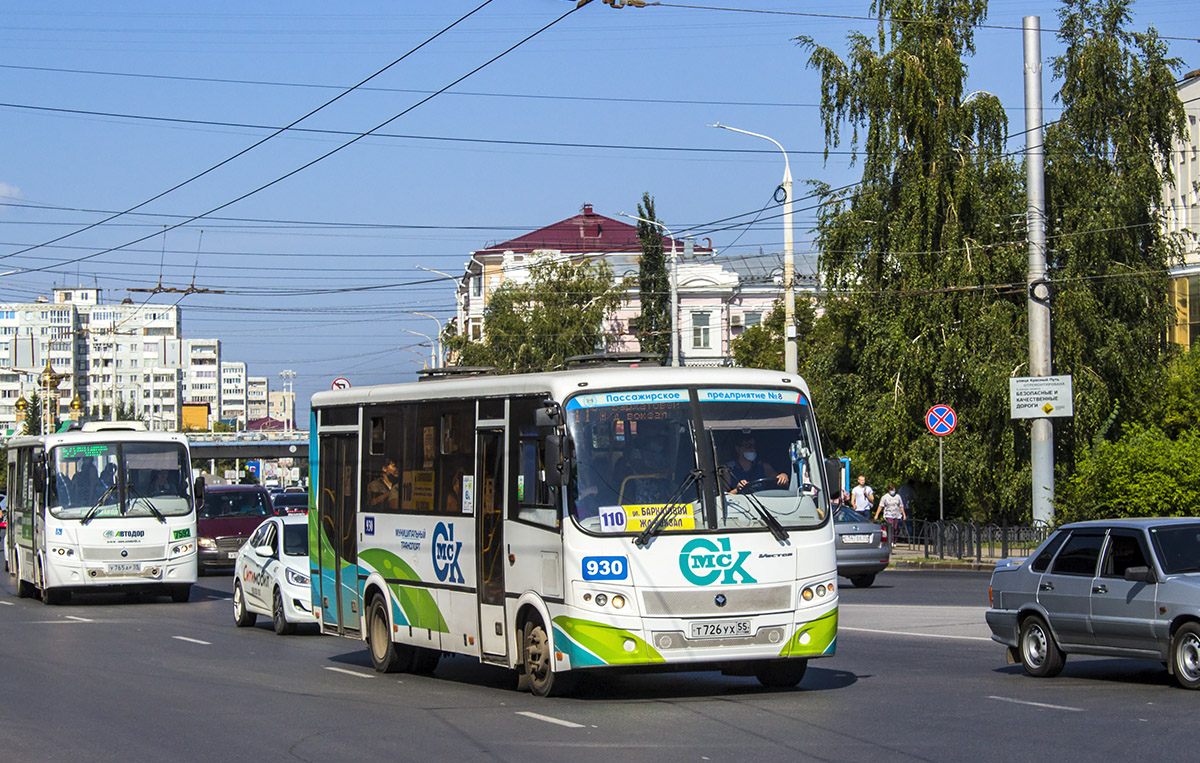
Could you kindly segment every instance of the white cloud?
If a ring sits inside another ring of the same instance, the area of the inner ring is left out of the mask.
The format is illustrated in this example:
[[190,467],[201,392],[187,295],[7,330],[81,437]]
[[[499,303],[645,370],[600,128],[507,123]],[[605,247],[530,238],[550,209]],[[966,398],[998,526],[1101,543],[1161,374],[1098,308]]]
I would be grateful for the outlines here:
[[22,196],[20,189],[0,181],[0,207],[14,201],[20,200]]

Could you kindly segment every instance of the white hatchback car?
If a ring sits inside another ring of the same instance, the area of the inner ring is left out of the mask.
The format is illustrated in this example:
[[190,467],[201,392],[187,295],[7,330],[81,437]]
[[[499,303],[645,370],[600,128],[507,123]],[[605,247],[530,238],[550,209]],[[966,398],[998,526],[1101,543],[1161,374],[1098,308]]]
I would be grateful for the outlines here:
[[276,633],[283,635],[294,633],[298,623],[315,623],[317,618],[312,612],[308,549],[308,521],[306,515],[296,514],[268,518],[262,522],[237,553],[233,597],[234,618],[238,627],[253,626],[258,614],[271,616]]

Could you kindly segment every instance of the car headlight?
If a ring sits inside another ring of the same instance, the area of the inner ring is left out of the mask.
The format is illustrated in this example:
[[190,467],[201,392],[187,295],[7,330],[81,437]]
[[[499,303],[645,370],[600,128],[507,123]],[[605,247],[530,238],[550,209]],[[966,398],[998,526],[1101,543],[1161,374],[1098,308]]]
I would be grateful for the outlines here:
[[216,543],[214,539],[205,537],[198,538],[198,544],[200,548],[209,549],[216,549],[217,547]]
[[310,578],[306,575],[287,568],[285,577],[288,582],[297,586],[308,586],[310,583]]

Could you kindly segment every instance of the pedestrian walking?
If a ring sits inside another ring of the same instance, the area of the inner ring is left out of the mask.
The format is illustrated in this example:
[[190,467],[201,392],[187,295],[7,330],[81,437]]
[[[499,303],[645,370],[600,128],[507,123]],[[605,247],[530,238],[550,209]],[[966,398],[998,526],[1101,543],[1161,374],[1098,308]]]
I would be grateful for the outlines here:
[[906,519],[907,515],[903,499],[897,492],[894,484],[889,484],[887,493],[880,498],[879,504],[875,512],[874,519],[878,520],[882,514],[889,527],[892,543],[898,536],[899,521]]

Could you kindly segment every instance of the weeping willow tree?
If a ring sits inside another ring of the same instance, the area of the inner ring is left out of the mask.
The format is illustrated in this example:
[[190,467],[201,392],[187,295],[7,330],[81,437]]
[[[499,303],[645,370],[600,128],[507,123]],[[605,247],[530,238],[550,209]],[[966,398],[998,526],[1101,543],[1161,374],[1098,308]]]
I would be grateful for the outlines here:
[[1027,434],[1008,420],[1007,380],[1026,351],[1023,279],[1027,253],[1016,225],[1024,208],[1020,166],[1003,152],[1008,120],[998,98],[988,92],[968,92],[966,58],[974,53],[974,27],[987,18],[984,0],[875,0],[871,11],[881,19],[875,36],[851,32],[845,57],[805,36],[797,39],[808,54],[808,66],[821,73],[821,110],[827,151],[843,143],[845,129],[863,170],[859,183],[843,190],[817,185],[821,203],[816,232],[827,294],[802,371],[824,405],[823,416],[833,449],[853,455],[855,468],[879,482],[912,478],[929,487],[937,483],[938,444],[923,426],[924,413],[936,402],[951,405],[959,414],[958,430],[946,442],[946,502],[963,514],[1018,513],[1017,505],[1028,505]]

